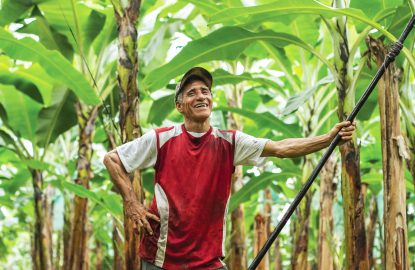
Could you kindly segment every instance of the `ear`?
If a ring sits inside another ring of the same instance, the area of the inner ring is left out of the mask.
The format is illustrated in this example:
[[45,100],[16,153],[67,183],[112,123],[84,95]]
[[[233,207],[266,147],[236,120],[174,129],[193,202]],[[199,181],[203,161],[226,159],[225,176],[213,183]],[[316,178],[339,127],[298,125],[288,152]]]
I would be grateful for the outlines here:
[[182,114],[183,114],[183,109],[182,104],[177,101],[175,101],[175,106],[178,111]]

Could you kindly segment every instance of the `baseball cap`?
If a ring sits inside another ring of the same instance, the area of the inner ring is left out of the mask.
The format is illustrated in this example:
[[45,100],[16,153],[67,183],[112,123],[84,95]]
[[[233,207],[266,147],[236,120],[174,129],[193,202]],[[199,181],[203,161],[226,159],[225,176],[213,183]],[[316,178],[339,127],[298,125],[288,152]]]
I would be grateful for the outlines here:
[[209,89],[211,92],[212,83],[213,81],[212,76],[209,71],[201,67],[194,67],[187,71],[186,73],[183,77],[181,81],[176,85],[175,92],[175,101],[177,101],[177,98],[179,94],[182,90],[182,86],[185,85],[188,78],[193,75],[196,75],[203,79],[203,81]]

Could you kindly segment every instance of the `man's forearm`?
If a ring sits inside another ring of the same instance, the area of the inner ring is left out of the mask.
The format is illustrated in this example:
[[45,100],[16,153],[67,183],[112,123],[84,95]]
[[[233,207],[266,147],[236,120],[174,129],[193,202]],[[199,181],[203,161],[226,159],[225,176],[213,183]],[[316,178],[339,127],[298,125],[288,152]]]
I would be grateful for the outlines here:
[[302,156],[316,152],[324,148],[329,146],[330,142],[330,138],[327,134],[311,138],[305,138],[285,139],[281,141],[273,142],[275,141],[269,141],[266,146],[262,155],[260,156],[274,156],[280,158],[293,158]]
[[130,181],[128,174],[125,169],[120,160],[116,150],[111,150],[104,158],[104,164],[107,169],[111,179],[115,186],[121,194],[123,198],[126,203],[136,201],[138,202],[137,198]]
[[139,202],[134,191],[129,178],[128,174],[125,169],[120,159],[116,150],[111,150],[104,158],[104,163],[109,173],[111,179],[114,184],[122,195],[124,202],[126,213],[133,222],[133,228],[137,234],[141,228],[145,228],[145,229],[150,235],[154,234],[147,219],[152,219],[158,222],[160,222],[159,218],[156,215],[149,213],[147,208]]

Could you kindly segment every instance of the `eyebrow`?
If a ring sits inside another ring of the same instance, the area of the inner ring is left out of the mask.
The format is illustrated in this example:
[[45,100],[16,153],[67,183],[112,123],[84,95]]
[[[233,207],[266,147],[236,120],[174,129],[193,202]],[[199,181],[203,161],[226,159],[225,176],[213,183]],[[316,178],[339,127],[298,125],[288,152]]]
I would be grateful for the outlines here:
[[[204,90],[209,90],[210,92],[210,89],[206,86],[202,86],[201,89]],[[190,88],[190,89],[186,91],[186,94],[193,90],[195,90],[195,88]]]

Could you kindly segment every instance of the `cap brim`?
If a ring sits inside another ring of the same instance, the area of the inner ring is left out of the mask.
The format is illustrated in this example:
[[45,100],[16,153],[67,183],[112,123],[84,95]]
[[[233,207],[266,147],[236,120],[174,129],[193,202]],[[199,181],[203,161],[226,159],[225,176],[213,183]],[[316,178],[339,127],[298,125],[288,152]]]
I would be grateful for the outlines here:
[[211,89],[213,80],[211,75],[210,72],[205,69],[201,67],[195,67],[186,72],[182,79],[177,86],[175,96],[175,100],[177,100],[177,97],[181,90],[182,90],[182,86],[186,84],[187,79],[193,75],[195,75],[201,77],[208,88]]

